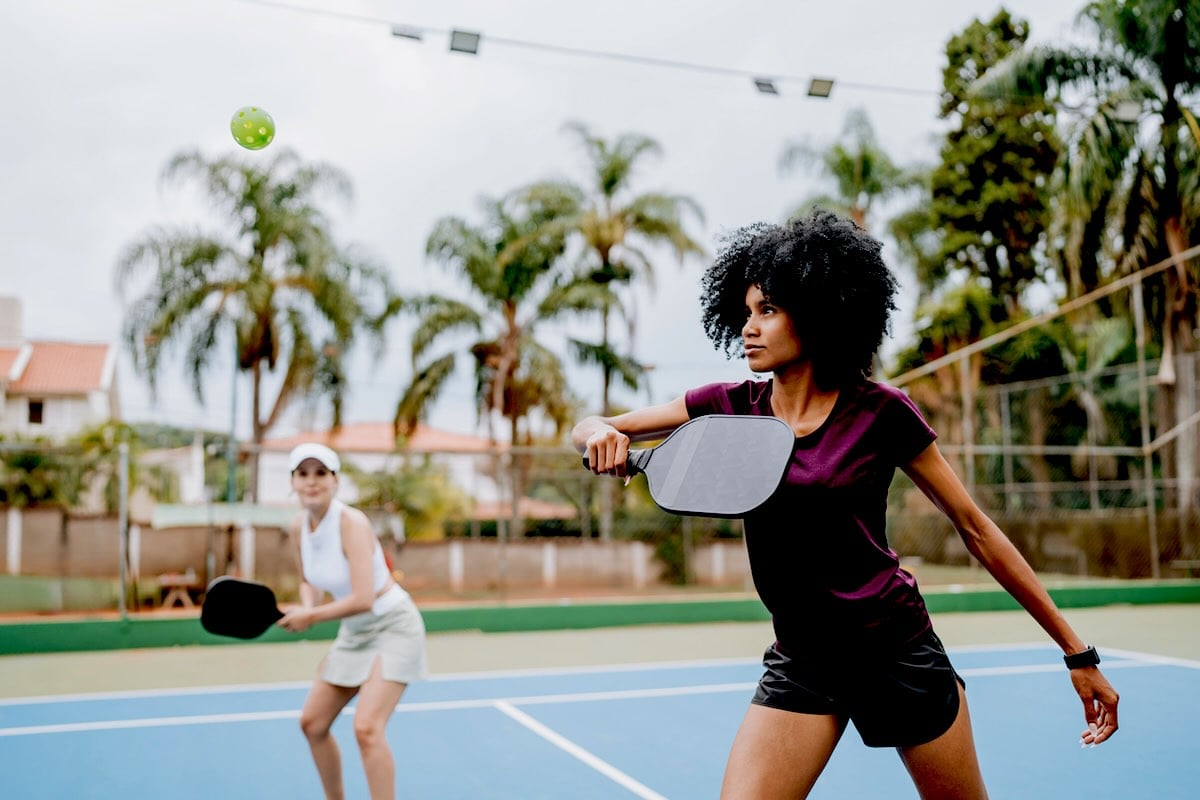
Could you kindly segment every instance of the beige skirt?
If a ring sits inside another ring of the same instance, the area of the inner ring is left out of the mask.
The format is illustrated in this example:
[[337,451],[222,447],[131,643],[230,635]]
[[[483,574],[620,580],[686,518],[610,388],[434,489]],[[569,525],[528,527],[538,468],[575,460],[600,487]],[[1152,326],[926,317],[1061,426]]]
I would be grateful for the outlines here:
[[321,665],[319,672],[320,679],[335,686],[350,687],[360,686],[368,679],[376,659],[380,660],[382,677],[388,681],[407,684],[424,679],[427,674],[425,647],[425,629],[421,615],[410,597],[405,596],[402,604],[380,615],[369,612],[345,618],[341,621],[336,639]]

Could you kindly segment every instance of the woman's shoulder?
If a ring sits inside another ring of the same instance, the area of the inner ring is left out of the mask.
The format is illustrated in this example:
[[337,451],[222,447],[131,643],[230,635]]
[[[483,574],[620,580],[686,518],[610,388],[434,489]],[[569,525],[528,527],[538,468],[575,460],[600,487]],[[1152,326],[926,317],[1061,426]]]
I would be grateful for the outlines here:
[[915,409],[915,404],[905,391],[899,388],[888,384],[869,380],[864,380],[859,383],[853,389],[863,401],[881,408],[899,403]]
[[740,382],[719,382],[707,384],[689,390],[686,395],[686,401],[690,411],[700,411],[704,413],[747,413],[765,402],[769,402],[771,382],[748,379]]
[[341,529],[344,531],[351,527],[365,528],[371,530],[371,525],[370,520],[364,512],[357,508],[343,503],[340,509],[340,517]]

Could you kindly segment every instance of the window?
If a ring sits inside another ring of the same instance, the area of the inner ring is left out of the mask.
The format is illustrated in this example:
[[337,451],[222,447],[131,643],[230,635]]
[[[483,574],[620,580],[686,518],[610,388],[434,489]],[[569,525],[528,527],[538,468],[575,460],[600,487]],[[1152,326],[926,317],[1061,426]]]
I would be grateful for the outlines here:
[[30,400],[28,404],[28,420],[29,424],[43,424],[44,401],[40,400]]

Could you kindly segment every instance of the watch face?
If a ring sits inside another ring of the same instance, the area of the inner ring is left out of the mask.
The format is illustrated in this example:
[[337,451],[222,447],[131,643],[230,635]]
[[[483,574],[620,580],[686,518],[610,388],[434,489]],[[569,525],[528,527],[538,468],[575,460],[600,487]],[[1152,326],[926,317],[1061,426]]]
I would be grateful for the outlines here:
[[1081,652],[1064,656],[1064,660],[1070,669],[1088,666],[1093,666],[1100,663],[1100,659],[1094,647],[1091,647]]

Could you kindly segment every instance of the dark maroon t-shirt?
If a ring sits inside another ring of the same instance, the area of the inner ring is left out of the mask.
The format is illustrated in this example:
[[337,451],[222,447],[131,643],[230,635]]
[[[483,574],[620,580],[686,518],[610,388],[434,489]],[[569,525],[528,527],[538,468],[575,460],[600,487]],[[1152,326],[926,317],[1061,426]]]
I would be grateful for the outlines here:
[[[829,416],[817,430],[796,439],[791,462],[782,484],[767,503],[744,517],[745,537],[755,587],[772,617],[778,643],[786,649],[799,650],[816,637],[849,645],[871,646],[906,643],[931,628],[929,616],[913,576],[899,568],[899,558],[886,542],[886,496],[897,467],[907,464],[937,438],[909,398],[893,387],[866,381],[842,389]],[[686,392],[685,400],[690,418],[711,414],[743,414],[771,416],[772,381],[709,384]]]

